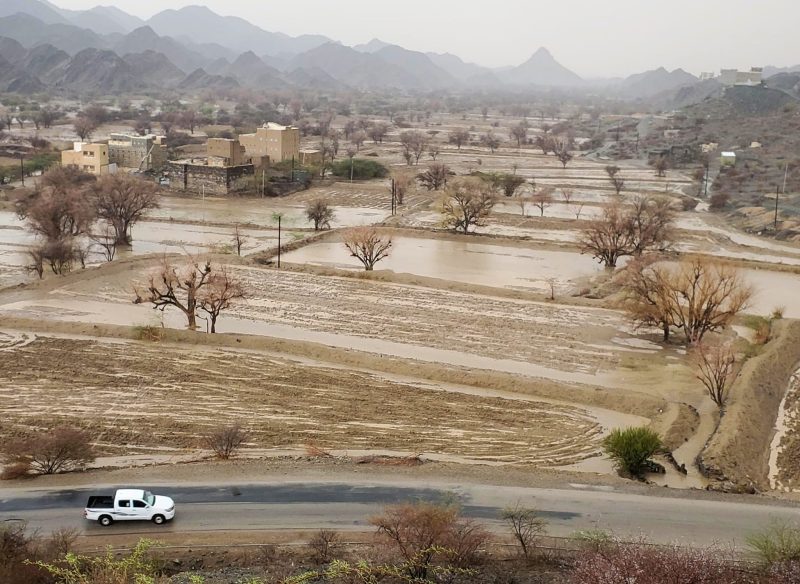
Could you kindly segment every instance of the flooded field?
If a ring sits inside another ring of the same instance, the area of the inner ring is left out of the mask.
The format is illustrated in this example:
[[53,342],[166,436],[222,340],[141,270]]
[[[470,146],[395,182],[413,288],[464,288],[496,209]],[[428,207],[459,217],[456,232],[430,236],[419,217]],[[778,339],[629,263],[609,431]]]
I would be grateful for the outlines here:
[[[543,250],[464,241],[395,237],[391,255],[377,266],[378,269],[480,285],[524,289],[549,290],[548,280],[555,279],[558,292],[562,294],[571,293],[579,280],[604,272],[603,268],[589,256],[573,252]],[[300,263],[356,270],[364,269],[359,261],[352,257],[341,242],[314,243],[283,256],[287,263]]]

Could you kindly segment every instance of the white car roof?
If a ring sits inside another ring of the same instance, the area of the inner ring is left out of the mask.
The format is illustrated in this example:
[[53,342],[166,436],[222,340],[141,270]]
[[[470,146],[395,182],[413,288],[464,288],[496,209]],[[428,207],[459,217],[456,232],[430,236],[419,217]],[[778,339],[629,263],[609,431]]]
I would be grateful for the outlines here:
[[123,500],[129,500],[134,499],[139,500],[143,500],[145,491],[141,489],[118,489],[117,492],[117,498]]

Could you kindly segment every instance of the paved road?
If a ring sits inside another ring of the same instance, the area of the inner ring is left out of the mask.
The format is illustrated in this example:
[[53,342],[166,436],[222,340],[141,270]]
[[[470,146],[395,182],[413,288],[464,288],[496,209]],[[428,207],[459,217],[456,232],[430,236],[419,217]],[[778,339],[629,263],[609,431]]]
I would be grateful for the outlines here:
[[753,502],[727,502],[626,494],[603,488],[541,489],[476,485],[435,485],[406,483],[401,486],[352,482],[344,483],[305,483],[245,485],[165,486],[152,487],[153,492],[170,495],[176,500],[178,514],[174,521],[162,528],[146,523],[116,524],[108,529],[83,520],[82,512],[89,493],[106,492],[110,489],[70,490],[7,489],[0,491],[0,521],[25,520],[32,527],[46,532],[61,527],[77,527],[87,535],[206,531],[334,528],[341,530],[368,528],[368,518],[387,504],[412,500],[450,500],[455,496],[462,503],[465,514],[488,524],[492,528],[501,529],[500,509],[516,502],[537,507],[548,521],[552,535],[567,535],[581,529],[602,528],[626,537],[646,536],[656,541],[690,543],[703,545],[721,542],[743,545],[745,536],[777,519],[800,522],[800,507],[766,505],[753,498]]

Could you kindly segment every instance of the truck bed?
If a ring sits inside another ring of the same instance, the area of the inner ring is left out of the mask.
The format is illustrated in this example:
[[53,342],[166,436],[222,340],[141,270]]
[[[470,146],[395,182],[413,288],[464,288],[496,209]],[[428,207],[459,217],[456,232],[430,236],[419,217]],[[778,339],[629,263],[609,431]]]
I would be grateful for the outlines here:
[[86,507],[92,509],[113,509],[114,505],[114,496],[90,496]]

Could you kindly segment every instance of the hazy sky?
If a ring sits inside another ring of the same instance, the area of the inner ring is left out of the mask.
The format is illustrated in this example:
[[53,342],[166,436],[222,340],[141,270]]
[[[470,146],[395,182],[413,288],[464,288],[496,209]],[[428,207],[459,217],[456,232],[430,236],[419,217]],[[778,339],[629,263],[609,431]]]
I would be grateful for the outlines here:
[[[314,0],[296,1],[253,0],[99,0],[146,19],[160,10],[203,3],[219,14],[240,16],[267,30],[291,34],[320,33],[350,45],[365,42],[374,37],[420,51],[453,52],[464,59],[488,66],[516,65],[527,59],[538,46],[546,46],[561,63],[585,77],[625,75],[661,66],[671,68],[682,67],[695,73],[729,67],[745,68],[769,64],[781,66],[800,64],[800,3],[796,0],[577,0],[405,0],[390,2],[383,0]],[[98,0],[53,0],[57,5],[74,10],[96,6]],[[189,29],[175,32],[191,34]]]

